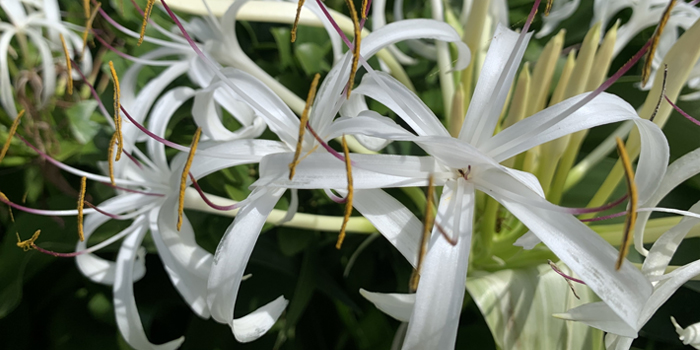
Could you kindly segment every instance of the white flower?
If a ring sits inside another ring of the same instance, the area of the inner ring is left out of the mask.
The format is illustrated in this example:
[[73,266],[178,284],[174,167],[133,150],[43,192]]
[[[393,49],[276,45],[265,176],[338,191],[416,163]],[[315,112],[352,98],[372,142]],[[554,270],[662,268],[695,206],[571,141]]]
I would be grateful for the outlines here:
[[[263,224],[276,203],[287,189],[283,187],[258,186],[246,201],[247,205],[243,208],[225,234],[217,249],[208,284],[209,291],[207,301],[213,317],[217,321],[231,324],[235,331],[236,324],[232,322],[237,292],[247,263]],[[299,120],[279,98],[253,78],[239,70],[225,69],[221,71],[222,79],[242,101],[246,102],[267,124],[280,139],[278,152],[270,152],[269,158],[277,156],[286,159],[280,165],[287,169],[296,148],[299,126]],[[326,147],[328,140],[347,134],[354,134],[357,128],[364,128],[368,118],[358,117],[333,121],[345,100],[344,90],[350,71],[351,54],[347,53],[341,61],[333,68],[319,88],[309,119],[310,128],[325,142],[321,143],[307,132],[302,145],[302,153],[312,152],[330,156],[337,161],[334,156],[324,152],[313,152],[320,146]],[[387,45],[409,38],[422,38],[426,37],[459,43],[459,36],[446,24],[428,20],[409,20],[392,24],[366,37],[361,48],[361,55],[366,60]],[[365,216],[394,243],[400,233],[393,229],[397,224],[404,225],[407,218],[412,218],[412,224],[421,225],[407,209],[399,214],[403,217],[387,219],[373,210],[382,206],[382,201],[389,201],[395,205],[399,203],[386,194],[368,197],[355,193],[355,202],[361,212],[365,212],[360,206],[364,203],[371,208]],[[291,191],[293,200],[289,211],[293,214],[296,210],[295,191]],[[415,245],[411,245],[410,250],[415,251]],[[265,165],[261,160],[261,172]]]
[[671,317],[671,321],[673,324],[679,336],[679,338],[683,343],[685,345],[690,345],[696,349],[700,349],[700,323],[693,324],[689,326],[684,329],[677,323],[674,317]]
[[[464,291],[472,232],[475,190],[479,190],[494,198],[519,219],[577,274],[629,324],[635,321],[651,291],[651,286],[638,270],[627,262],[619,272],[614,269],[617,251],[563,208],[553,205],[545,200],[538,182],[533,175],[502,166],[500,162],[536,146],[574,132],[617,121],[632,120],[638,127],[644,141],[636,179],[642,200],[646,200],[658,185],[668,158],[668,146],[662,133],[653,123],[639,118],[633,108],[618,97],[598,91],[573,97],[523,120],[494,136],[494,131],[529,36],[521,35],[500,26],[492,42],[459,138],[453,138],[432,113],[417,97],[396,81],[382,74],[368,75],[354,92],[373,98],[396,112],[419,136],[415,136],[390,122],[369,118],[356,132],[389,139],[411,141],[421,146],[431,157],[372,155],[353,155],[354,186],[358,190],[425,185],[429,174],[444,186],[436,220],[457,243],[453,246],[434,228],[422,271],[404,349],[453,348]],[[344,188],[345,172],[341,163],[324,154],[312,154],[301,163],[293,182],[286,179],[284,166],[290,158],[273,155],[262,160],[260,184],[290,188]],[[406,210],[401,204],[386,201],[374,209],[377,216]],[[365,117],[373,116],[372,112],[364,112]],[[402,246],[416,243],[406,241]],[[409,261],[416,262],[415,254]]]
[[[68,29],[69,25],[61,21],[58,5],[55,0],[45,0],[41,3],[31,3],[18,0],[2,0],[0,4],[10,23],[0,21],[0,103],[7,113],[13,119],[17,116],[17,112],[9,70],[8,63],[8,57],[11,53],[15,56],[21,55],[23,60],[31,60],[27,46],[29,42],[35,46],[41,59],[41,77],[40,91],[34,91],[35,95],[41,96],[38,102],[40,107],[44,107],[55,94],[56,86],[56,72],[53,52],[60,53],[60,62],[65,62],[62,45],[57,33],[63,34],[66,39],[66,44],[73,50],[68,50],[72,59],[76,59],[82,50],[83,45],[81,36]],[[92,60],[89,50],[86,50],[81,61],[81,67],[83,71],[91,70]],[[10,45],[13,37],[16,37],[21,46],[18,54]],[[50,34],[48,38],[43,36],[44,29]]]

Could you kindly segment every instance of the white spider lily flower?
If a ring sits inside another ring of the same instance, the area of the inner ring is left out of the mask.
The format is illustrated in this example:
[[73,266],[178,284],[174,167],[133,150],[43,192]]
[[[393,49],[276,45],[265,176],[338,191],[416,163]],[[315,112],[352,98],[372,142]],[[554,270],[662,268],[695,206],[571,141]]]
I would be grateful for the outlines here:
[[[30,43],[35,46],[41,59],[41,84],[36,84],[41,88],[33,93],[39,97],[39,107],[44,107],[55,94],[56,86],[56,62],[53,57],[53,53],[60,53],[61,59],[56,61],[65,63],[62,44],[57,33],[63,34],[69,47],[69,52],[71,59],[76,59],[82,50],[83,45],[81,36],[68,29],[69,24],[62,22],[60,18],[59,8],[55,0],[45,0],[40,4],[32,4],[18,0],[3,0],[0,6],[10,22],[4,22],[0,17],[0,104],[12,119],[16,117],[18,112],[15,106],[12,84],[9,69],[9,61],[10,52],[16,52],[10,45],[13,37],[16,37],[20,45],[20,52],[11,54],[20,56],[27,62],[35,61],[28,51]],[[81,70],[86,71],[91,70],[92,60],[90,53],[86,50],[81,61]],[[36,73],[27,70],[25,79],[31,80]],[[49,34],[48,38],[43,35],[44,29]],[[32,67],[21,67],[25,69],[32,69]]]
[[[209,279],[207,301],[213,318],[218,321],[231,324],[235,331],[236,323],[231,323],[238,289],[247,263],[263,224],[276,203],[285,192],[287,188],[259,186],[253,192],[231,226],[227,230],[217,250]],[[302,143],[302,153],[322,153],[336,159],[327,152],[313,152],[320,146],[327,147],[328,140],[347,134],[354,134],[354,128],[361,128],[369,118],[356,117],[333,121],[345,100],[344,90],[350,73],[352,56],[349,51],[331,71],[320,86],[309,117],[309,127],[323,142],[318,141],[307,132]],[[221,73],[229,87],[259,115],[265,120],[271,130],[279,136],[283,150],[272,154],[289,160],[282,165],[286,170],[294,155],[298,138],[299,120],[281,100],[259,82],[245,73],[225,68]],[[401,40],[426,37],[458,43],[463,54],[468,51],[455,31],[447,24],[430,20],[407,20],[389,25],[367,36],[362,42],[361,55],[366,61],[383,48]],[[409,231],[401,228],[409,224],[419,228],[420,222],[406,209],[388,217],[375,211],[385,202],[397,205],[397,200],[383,193],[365,197],[355,192],[355,202],[368,219],[395,244],[402,244],[405,240],[398,238]],[[414,253],[417,242],[417,236],[407,241],[416,243],[407,245],[399,250],[409,249]],[[296,212],[295,189],[289,214]],[[465,61],[462,56],[460,62],[463,69]],[[405,254],[412,259],[415,254]],[[362,209],[363,203],[367,206],[367,210]]]
[[[606,339],[606,348],[620,350],[629,349],[638,332],[649,320],[654,314],[685,282],[700,274],[700,259],[667,273],[671,259],[679,246],[692,227],[700,222],[700,218],[691,215],[700,213],[700,201],[690,208],[687,216],[657,239],[650,250],[642,266],[642,273],[654,287],[653,293],[645,303],[636,323],[632,324],[623,321],[611,311],[610,307],[602,302],[593,303],[580,306],[557,316],[565,319],[579,321],[609,333]],[[680,158],[670,165],[658,189],[646,201],[640,201],[641,206],[653,208],[668,194],[681,183],[700,173],[700,148]],[[649,212],[642,212],[639,216],[637,224],[643,228],[649,217]]]
[[[304,101],[257,65],[244,53],[238,42],[236,31],[236,19],[246,0],[232,2],[221,18],[217,18],[211,13],[207,16],[195,18],[189,22],[180,21],[210,59],[222,66],[237,68],[250,74],[268,86],[299,114],[304,106]],[[158,39],[147,36],[143,40],[162,46],[140,57],[128,57],[136,63],[125,73],[123,98],[126,102],[134,98],[137,92],[136,86],[138,75],[145,65],[168,66],[156,79],[163,80],[159,90],[152,90],[150,99],[155,99],[170,82],[185,74],[198,86],[204,88],[208,86],[214,74],[211,67],[204,63],[182,36],[172,33],[154,23],[150,24],[161,33],[167,36],[169,40]],[[331,26],[326,28],[334,48],[335,57],[340,58],[341,50],[340,38]],[[108,20],[120,30],[131,37],[139,37],[139,34],[121,26],[113,20]],[[311,3],[308,7],[316,16],[323,16],[317,5]],[[269,18],[263,16],[253,19],[264,21],[272,21],[276,19],[274,13],[268,13]],[[173,56],[178,56],[177,60],[165,59]],[[253,6],[258,6],[260,2],[255,1]],[[134,110],[134,116],[139,115],[138,111]],[[137,93],[147,98],[147,94]]]
[[[624,263],[620,272],[615,270],[616,250],[572,215],[573,211],[547,202],[534,175],[502,166],[500,162],[538,145],[581,130],[618,121],[631,120],[637,125],[644,140],[636,178],[642,202],[646,200],[656,188],[665,170],[668,158],[668,145],[660,129],[649,121],[640,119],[630,104],[615,96],[597,91],[576,96],[541,111],[493,135],[514,76],[530,35],[521,35],[500,26],[492,41],[459,137],[453,139],[435,116],[415,95],[393,79],[383,74],[367,75],[354,92],[373,98],[396,112],[418,136],[382,119],[370,118],[354,132],[395,140],[414,141],[433,157],[373,155],[354,155],[353,175],[355,191],[393,187],[426,185],[429,175],[433,175],[437,184],[444,185],[436,218],[456,245],[451,245],[434,227],[422,270],[414,308],[403,349],[453,348],[463,299],[473,224],[475,190],[480,190],[498,201],[532,231],[602,299],[613,305],[616,314],[630,324],[635,322],[652,289],[651,285],[632,264]],[[284,178],[289,157],[274,155],[262,159],[260,183],[268,187],[344,189],[345,171],[341,163],[324,154],[312,154],[301,163],[293,182]],[[385,202],[376,212],[383,215],[406,210],[402,204]],[[407,259],[415,263],[415,255]],[[369,118],[373,112],[364,112]]]
[[543,24],[541,30],[534,36],[537,38],[541,38],[550,34],[556,29],[560,22],[570,17],[575,12],[579,5],[580,0],[554,0],[552,6],[551,10],[548,16],[543,17]]

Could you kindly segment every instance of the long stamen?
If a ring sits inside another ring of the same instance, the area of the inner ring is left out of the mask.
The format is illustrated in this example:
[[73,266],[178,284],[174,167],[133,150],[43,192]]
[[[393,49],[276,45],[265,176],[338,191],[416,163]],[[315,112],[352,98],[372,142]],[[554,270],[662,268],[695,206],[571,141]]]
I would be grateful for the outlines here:
[[668,69],[668,65],[664,65],[664,71],[662,84],[661,91],[660,95],[654,110],[649,120],[653,122],[660,108],[661,103],[665,95],[667,78]]
[[[353,0],[344,0],[349,8],[352,20],[353,21],[354,37],[353,58],[351,70],[347,85],[347,96],[349,99],[357,69],[358,64],[360,57],[361,30],[357,12],[355,8]],[[362,12],[364,13],[364,9]]]
[[423,233],[419,248],[418,259],[416,267],[412,273],[409,282],[409,290],[414,293],[417,289],[420,278],[420,273],[427,250],[427,246],[434,220],[433,211],[432,212],[434,187],[433,176],[431,175],[428,182],[427,200],[425,214],[425,219],[423,227]]
[[198,127],[194,135],[186,163],[185,164],[181,178],[179,194],[178,217],[177,227],[178,231],[180,230],[182,225],[183,219],[182,219],[184,208],[184,198],[186,186],[187,177],[189,173],[197,147],[201,133],[201,127]]
[[347,224],[348,224],[352,211],[353,205],[352,206],[354,189],[353,187],[352,166],[349,155],[349,150],[346,142],[345,135],[343,135],[342,142],[343,150],[345,158],[346,171],[347,175],[347,193],[345,207],[345,211],[343,220],[338,238],[336,245],[336,249],[340,249],[345,237]]
[[113,79],[114,87],[114,116],[115,132],[117,136],[118,145],[115,160],[118,161],[120,160],[123,146],[123,136],[121,130],[121,120],[120,111],[121,107],[120,100],[120,89],[118,77],[112,61],[109,61],[109,65],[111,74]]
[[368,0],[362,0],[361,9],[361,14],[362,20],[366,20],[368,8]]
[[616,140],[620,159],[624,169],[627,185],[628,194],[630,199],[626,218],[625,222],[623,238],[615,268],[619,270],[624,260],[628,253],[630,244],[633,237],[633,232],[637,214],[638,197],[636,185],[634,179],[634,175],[630,159],[625,148],[623,141],[618,137]]
[[137,47],[141,45],[144,39],[146,27],[153,7],[155,3],[155,0],[148,0],[147,4],[145,8],[142,24],[141,28],[140,35],[137,45]]
[[227,206],[218,205],[214,203],[209,199],[201,188],[190,171],[189,176],[196,190],[204,202],[209,206],[214,209],[222,211],[228,211],[236,209],[241,205],[237,203]]
[[25,111],[23,108],[18,114],[14,121],[13,122],[8,132],[7,138],[0,152],[0,161],[1,163],[9,149],[11,142],[12,139],[17,129],[20,122],[21,117],[24,115]]
[[561,271],[555,263],[548,259],[548,263],[553,270],[558,274],[563,277],[569,286],[575,297],[580,300],[580,298],[577,294],[571,281],[586,285],[584,281],[583,281],[570,276]]
[[81,177],[81,185],[78,202],[78,233],[80,241],[84,241],[83,222],[83,210],[85,202],[86,184],[86,177]]
[[16,233],[18,239],[17,246],[25,251],[28,251],[32,249],[32,248],[36,248],[35,242],[38,238],[41,232],[41,230],[37,230],[32,236],[32,237],[24,241],[22,241],[20,237],[18,232]]
[[666,8],[658,25],[651,40],[651,46],[647,54],[646,60],[642,72],[642,86],[646,85],[648,80],[650,76],[653,60],[655,53],[657,47],[660,40],[660,37],[670,17],[672,8],[673,8],[677,0],[671,0]]
[[304,141],[304,135],[308,121],[308,116],[310,108],[313,103],[317,89],[317,86],[321,75],[317,73],[314,78],[311,85],[303,112],[300,120],[300,124],[297,144],[293,161],[289,164],[290,172],[289,176],[289,180],[293,179],[295,173],[295,169],[299,162],[299,158],[301,154],[303,141]]
[[67,88],[68,94],[72,95],[73,91],[73,87],[72,70],[71,60],[70,56],[66,42],[62,33],[59,33],[60,40],[63,48],[66,61],[67,75]]
[[96,2],[94,8],[87,18],[84,30],[82,34],[83,44],[80,57],[81,56],[82,58],[86,49],[89,32],[92,31],[92,26],[98,12],[101,8],[101,2]]
[[296,37],[299,19],[300,19],[300,16],[305,0],[299,0],[298,3],[295,19],[291,30],[291,41],[293,44],[296,40]]
[[664,97],[666,100],[673,108],[687,119],[697,125],[700,126],[700,121],[699,121],[691,116],[686,112],[684,111],[670,100],[665,94]]

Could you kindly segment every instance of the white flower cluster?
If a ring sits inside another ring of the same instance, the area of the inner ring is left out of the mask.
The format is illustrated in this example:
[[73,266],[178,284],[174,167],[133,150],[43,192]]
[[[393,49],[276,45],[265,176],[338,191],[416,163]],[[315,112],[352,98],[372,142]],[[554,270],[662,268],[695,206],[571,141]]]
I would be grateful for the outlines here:
[[[688,216],[656,238],[648,253],[643,247],[649,214],[672,189],[700,172],[699,149],[669,164],[669,145],[660,127],[672,109],[664,103],[654,121],[647,120],[663,88],[673,101],[684,84],[697,88],[700,26],[695,6],[680,2],[662,39],[654,68],[683,55],[666,79],[657,72],[650,85],[649,103],[638,111],[621,97],[603,91],[623,73],[604,81],[610,62],[637,32],[657,22],[667,1],[595,1],[595,17],[605,25],[621,7],[633,6],[633,18],[599,43],[601,27],[591,32],[576,59],[576,66],[566,64],[552,98],[547,102],[555,64],[561,55],[561,36],[545,48],[533,73],[521,63],[532,34],[529,30],[537,5],[520,32],[504,27],[504,2],[495,0],[490,7],[475,3],[463,11],[462,20],[469,29],[469,20],[487,14],[486,28],[471,39],[440,19],[400,19],[385,25],[383,1],[375,1],[375,31],[351,43],[337,28],[342,15],[328,15],[322,2],[308,1],[302,11],[301,24],[324,25],[332,42],[335,62],[308,104],[256,65],[241,49],[235,31],[237,18],[293,23],[296,3],[237,0],[223,11],[208,7],[209,15],[183,23],[171,30],[149,24],[169,40],[144,38],[161,47],[137,57],[121,78],[118,116],[130,122],[113,122],[116,141],[128,158],[112,164],[110,176],[89,174],[42,156],[77,176],[113,184],[118,195],[85,213],[84,232],[86,239],[111,218],[132,220],[132,224],[108,241],[123,239],[115,262],[93,254],[102,244],[88,248],[86,242],[77,243],[76,260],[81,273],[97,283],[112,285],[117,325],[128,344],[138,349],[177,349],[184,337],[156,346],[146,338],[136,305],[132,284],[145,275],[142,241],[149,232],[172,283],[196,315],[229,325],[237,341],[250,342],[268,332],[289,304],[283,295],[243,317],[233,318],[236,301],[246,267],[264,223],[287,224],[300,222],[306,214],[297,213],[299,190],[324,190],[334,201],[349,203],[365,218],[353,217],[346,231],[378,230],[407,260],[421,278],[410,294],[361,293],[383,311],[407,324],[401,349],[453,349],[466,289],[485,314],[499,347],[516,348],[510,329],[494,329],[496,323],[531,321],[521,302],[511,304],[494,296],[525,288],[515,278],[536,279],[544,286],[568,293],[565,282],[537,267],[523,275],[471,274],[474,267],[508,264],[492,245],[499,245],[512,257],[530,253],[512,244],[533,246],[566,264],[566,273],[584,282],[590,297],[575,305],[569,300],[542,306],[544,312],[609,332],[604,343],[608,349],[628,349],[642,326],[679,287],[700,273],[700,259],[669,272],[669,264],[676,249],[700,218],[700,202],[681,214]],[[596,211],[563,207],[552,197],[562,190],[573,161],[587,129],[619,122],[634,130],[626,145],[636,162],[631,208],[640,208],[633,240],[645,259],[641,269],[626,260],[617,269],[618,250],[577,216]],[[16,114],[6,59],[12,37],[28,36],[42,55],[43,77],[42,102],[55,92],[54,51],[62,51],[51,31],[65,34],[79,53],[83,39],[62,25],[56,4],[2,0],[1,5],[12,24],[0,23],[0,86],[3,107],[11,117]],[[408,40],[417,53],[437,58],[444,96],[447,127],[403,81],[400,65],[415,62],[394,45]],[[247,200],[236,202],[203,194],[195,181],[219,170],[245,164],[259,164],[259,176]],[[182,212],[184,207],[235,216],[213,254],[198,245],[194,229]],[[433,225],[425,227],[411,209],[387,192],[387,188],[439,187]],[[189,148],[166,140],[167,128],[179,108],[192,99],[192,119],[202,132]],[[554,10],[540,33],[545,35],[576,9],[579,1],[555,2]],[[384,152],[391,142],[413,143],[424,155],[395,155]],[[138,87],[139,75],[146,66],[167,67],[144,86]],[[683,329],[673,321],[684,343],[698,345],[697,325]],[[328,143],[348,138],[354,152],[337,152]],[[288,189],[292,199],[287,213],[273,208]],[[498,217],[516,225],[512,235],[499,235]],[[364,70],[359,86],[348,83],[357,61]],[[370,99],[386,107],[399,121],[368,108]],[[189,1],[162,1],[168,13],[172,4],[195,11]],[[374,70],[368,61],[379,53],[381,66],[392,74]],[[229,131],[221,119],[231,115],[241,128]],[[488,48],[468,49],[468,45],[488,36]],[[180,151],[175,157],[166,157],[166,146]],[[326,227],[339,228],[343,219],[336,218]],[[276,139],[259,137],[269,129]],[[342,53],[341,37],[351,49]],[[360,45],[359,56],[353,56],[353,45]],[[186,76],[190,85],[175,84]],[[101,111],[111,123],[111,117],[102,105]],[[124,27],[124,34],[139,37]],[[39,28],[49,29],[46,39]],[[556,342],[558,336],[543,334]]]

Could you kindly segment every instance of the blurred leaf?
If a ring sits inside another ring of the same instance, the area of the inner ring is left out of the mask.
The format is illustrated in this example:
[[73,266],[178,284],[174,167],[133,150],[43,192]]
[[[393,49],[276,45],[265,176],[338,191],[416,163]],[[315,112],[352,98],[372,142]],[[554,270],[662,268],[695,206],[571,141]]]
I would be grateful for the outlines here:
[[73,135],[79,143],[84,144],[91,140],[96,135],[99,130],[100,125],[90,119],[99,103],[94,100],[83,100],[67,109],[66,114],[70,122],[70,127]]
[[294,63],[291,51],[291,30],[286,27],[274,27],[276,28],[271,28],[271,32],[274,37],[277,46],[277,50],[281,63],[281,68],[286,68],[294,65]]
[[287,256],[293,256],[305,249],[311,241],[315,238],[313,232],[305,231],[298,229],[294,229],[279,227],[277,230],[277,239],[280,251]]
[[296,325],[307,306],[312,296],[315,289],[316,283],[315,281],[317,261],[316,248],[312,247],[305,252],[300,271],[297,284],[294,293],[287,310],[286,319],[286,325],[289,329]]
[[330,70],[330,65],[325,59],[325,52],[320,46],[314,43],[303,43],[296,46],[294,53],[306,75],[312,75],[316,73],[322,73]]

